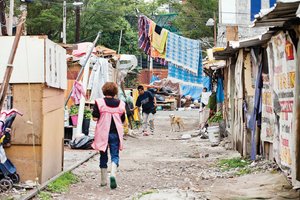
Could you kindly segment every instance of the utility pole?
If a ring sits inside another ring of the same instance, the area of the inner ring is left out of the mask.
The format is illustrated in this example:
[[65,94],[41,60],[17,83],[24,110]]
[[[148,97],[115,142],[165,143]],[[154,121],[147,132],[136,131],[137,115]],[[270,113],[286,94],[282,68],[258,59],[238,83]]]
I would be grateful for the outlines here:
[[[75,10],[76,22],[75,37],[75,41],[76,43],[80,41],[80,6],[78,5],[76,5]],[[79,2],[79,0],[76,0],[76,2]]]
[[123,30],[121,30],[120,35],[119,41],[118,54],[120,54],[121,44],[122,40]]
[[149,85],[151,82],[151,80],[153,72],[153,59],[154,58],[150,57],[150,61],[149,72]]
[[63,34],[62,32],[63,43],[66,44],[66,0],[64,0],[63,5]]
[[214,47],[216,47],[217,43],[217,36],[216,23],[216,15],[214,11]]
[[10,0],[10,4],[9,15],[9,24],[8,28],[9,27],[8,31],[8,35],[12,36],[13,34],[13,23],[14,7],[14,0]]
[[5,15],[5,6],[6,8],[5,2],[4,0],[0,0],[0,20],[2,35],[6,36],[8,35],[7,32],[6,22]]

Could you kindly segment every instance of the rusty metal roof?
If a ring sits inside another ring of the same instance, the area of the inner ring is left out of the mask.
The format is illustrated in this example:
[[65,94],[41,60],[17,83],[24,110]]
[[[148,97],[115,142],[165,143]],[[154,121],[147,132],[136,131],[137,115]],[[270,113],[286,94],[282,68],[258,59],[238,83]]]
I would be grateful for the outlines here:
[[214,52],[214,56],[216,60],[223,60],[229,57],[230,57],[234,56],[237,51],[242,48],[247,48],[251,47],[260,46],[266,43],[270,40],[274,33],[274,31],[268,31],[263,34],[255,37],[250,38],[237,41],[230,41],[227,43],[227,47],[222,51],[220,51]]
[[262,9],[259,14],[256,15],[255,18],[253,26],[256,27],[273,27],[275,26],[280,27],[284,26],[285,23],[292,20],[296,20],[300,21],[300,20],[297,16],[297,11],[299,7],[300,1],[300,0],[278,0],[276,4],[271,8],[267,9]]

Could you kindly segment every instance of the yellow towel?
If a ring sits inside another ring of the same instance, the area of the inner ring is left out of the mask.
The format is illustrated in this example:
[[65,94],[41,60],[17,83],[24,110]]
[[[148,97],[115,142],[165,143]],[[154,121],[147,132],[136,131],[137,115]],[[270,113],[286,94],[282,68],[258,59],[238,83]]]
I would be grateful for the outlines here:
[[167,40],[168,32],[166,29],[162,29],[161,34],[159,34],[154,31],[153,32],[153,38],[152,45],[160,54],[164,54],[165,53],[165,49]]
[[[135,89],[132,91],[133,97],[133,104],[136,105],[136,103],[138,96],[139,96],[138,91],[139,90]],[[134,116],[133,114],[134,121],[140,121],[139,117],[139,113],[138,109],[135,109],[134,112]]]
[[165,50],[167,40],[168,32],[166,29],[162,29],[161,33],[160,35],[155,32],[156,23],[152,21],[150,23],[149,31],[149,35],[151,43],[151,57],[156,58],[165,58],[166,56],[166,48]]

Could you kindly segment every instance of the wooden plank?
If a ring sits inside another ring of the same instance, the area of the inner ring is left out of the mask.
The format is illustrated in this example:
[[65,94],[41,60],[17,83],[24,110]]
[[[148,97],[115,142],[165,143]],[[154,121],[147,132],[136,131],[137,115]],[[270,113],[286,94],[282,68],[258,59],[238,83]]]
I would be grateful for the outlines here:
[[[13,125],[12,144],[33,144],[33,136],[36,144],[41,144],[42,124],[42,94],[43,84],[30,84],[30,86],[27,84],[13,84],[12,90],[13,98],[13,106],[24,114],[23,116],[17,116]],[[32,102],[30,102],[29,93],[31,93],[31,98]],[[30,123],[31,117],[31,111],[33,119]]]
[[45,87],[43,91],[43,95],[42,112],[44,114],[59,109],[64,108],[64,91],[59,89],[53,88],[49,88]]
[[251,65],[250,53],[247,53],[245,59],[244,63],[245,71],[245,89],[247,93],[247,96],[254,96],[255,92],[255,88],[253,88],[252,81],[252,75],[251,70],[252,72]]
[[[72,88],[75,81],[76,80],[68,80],[68,83],[67,90],[65,90],[64,97],[64,99],[67,99],[69,94],[71,93]],[[71,98],[68,102],[67,106],[68,106],[69,109],[70,107],[70,106],[74,104],[74,103]]]
[[270,160],[270,143],[268,142],[263,142],[263,153],[264,157],[268,160]]
[[29,180],[31,180],[35,181],[37,176],[41,184],[41,146],[23,146],[13,145],[9,148],[5,149],[7,156],[15,166],[17,170],[17,172],[20,176],[22,182]]
[[239,40],[238,33],[238,26],[226,26],[226,37],[227,41],[237,41]]
[[[43,131],[42,142],[43,146],[42,151],[42,173],[41,182],[44,182],[53,177],[62,171],[62,167],[63,159],[62,152],[64,151],[63,147],[64,131],[64,111],[63,107],[62,108],[45,114],[43,116],[44,121],[43,122]],[[62,101],[62,105],[65,103]]]

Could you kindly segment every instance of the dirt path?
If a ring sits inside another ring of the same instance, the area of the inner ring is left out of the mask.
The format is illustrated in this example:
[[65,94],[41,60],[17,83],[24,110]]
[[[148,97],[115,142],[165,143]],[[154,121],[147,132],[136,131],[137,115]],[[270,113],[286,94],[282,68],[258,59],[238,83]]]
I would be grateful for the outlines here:
[[[226,150],[222,147],[210,147],[209,140],[203,140],[198,137],[193,138],[189,140],[178,140],[183,133],[169,133],[170,126],[168,116],[169,112],[158,112],[156,119],[156,128],[155,135],[146,137],[140,136],[137,139],[129,137],[125,142],[126,149],[121,153],[120,167],[117,178],[118,186],[117,190],[110,190],[109,187],[100,187],[99,155],[96,156],[88,162],[73,171],[73,172],[80,177],[80,182],[71,186],[68,193],[55,195],[54,199],[78,200],[85,199],[109,199],[113,200],[134,199],[173,199],[256,199],[260,198],[275,199],[299,199],[296,193],[288,188],[288,184],[285,179],[281,174],[268,172],[245,175],[245,176],[234,177],[220,171],[216,166],[217,160],[223,158],[230,158],[239,156],[236,152]],[[198,112],[196,111],[175,112],[184,118],[187,129],[184,133],[196,134],[194,130],[197,126],[197,122]]]

